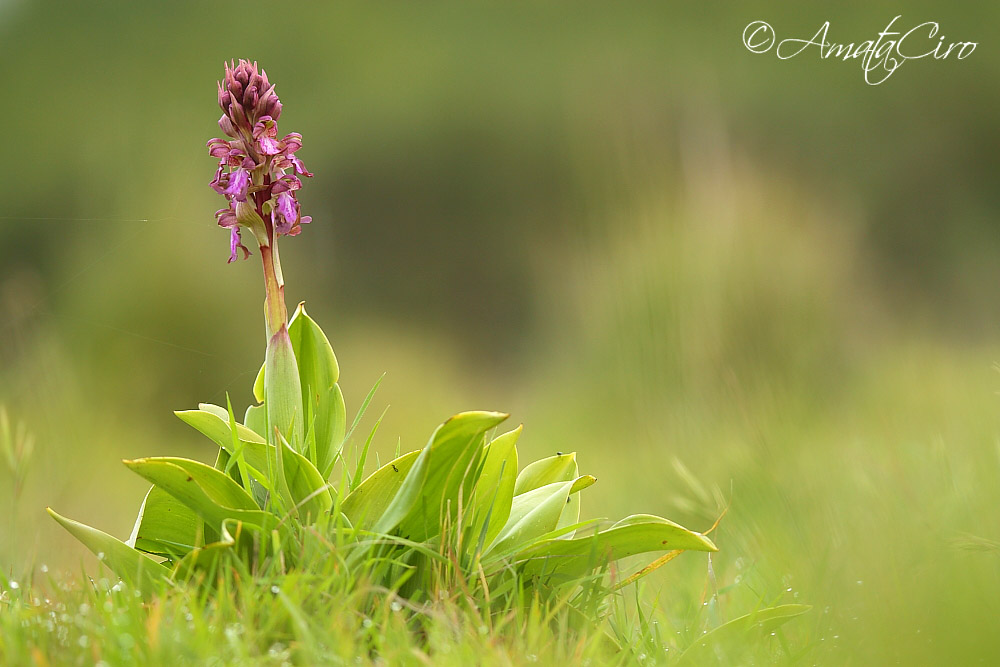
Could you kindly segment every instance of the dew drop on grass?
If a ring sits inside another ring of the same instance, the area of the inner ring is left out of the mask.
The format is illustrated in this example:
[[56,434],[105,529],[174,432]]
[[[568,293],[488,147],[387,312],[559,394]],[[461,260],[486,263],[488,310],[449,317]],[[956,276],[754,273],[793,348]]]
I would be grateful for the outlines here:
[[373,621],[369,618],[365,618],[362,622],[362,626],[367,629],[367,628],[371,628],[373,625]]
[[390,606],[390,607],[393,612],[397,612],[401,611],[403,607],[402,606],[398,601],[393,601]]
[[273,585],[270,590],[272,594],[277,595],[280,593],[280,589],[277,585]]
[[43,573],[47,573],[49,570],[48,566],[46,564],[42,564],[40,567],[40,571]]
[[9,583],[9,586],[11,590],[16,590],[20,588],[19,582],[11,580]]
[[82,635],[78,638],[77,642],[80,647],[86,649],[89,644],[89,637],[86,635]]
[[97,555],[98,560],[102,561],[105,559],[105,555],[104,552],[98,552]]
[[227,625],[224,631],[227,638],[231,641],[235,641],[243,634],[244,630],[243,626],[239,623],[235,623],[233,624]]

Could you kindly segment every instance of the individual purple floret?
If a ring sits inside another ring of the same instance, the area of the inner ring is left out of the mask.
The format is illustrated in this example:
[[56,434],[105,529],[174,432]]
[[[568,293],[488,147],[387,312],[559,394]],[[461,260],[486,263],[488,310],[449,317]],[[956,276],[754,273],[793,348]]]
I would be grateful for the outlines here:
[[278,139],[277,121],[281,113],[281,104],[265,72],[254,63],[241,59],[238,64],[226,63],[224,81],[218,83],[218,102],[224,113],[218,123],[227,138],[213,138],[207,144],[211,156],[219,160],[218,168],[210,186],[226,198],[228,205],[216,213],[219,225],[231,230],[231,262],[236,260],[242,251],[244,259],[251,253],[242,243],[241,228],[249,228],[261,248],[273,246],[278,235],[294,236],[301,232],[301,225],[311,222],[310,216],[302,216],[295,193],[301,186],[300,176],[312,176],[294,153],[302,146],[301,134],[292,132]]

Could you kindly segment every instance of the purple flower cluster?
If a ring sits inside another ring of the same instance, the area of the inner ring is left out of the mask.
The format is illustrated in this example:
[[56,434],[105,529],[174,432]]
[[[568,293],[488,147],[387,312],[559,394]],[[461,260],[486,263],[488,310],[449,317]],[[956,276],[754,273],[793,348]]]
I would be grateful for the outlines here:
[[[218,125],[229,139],[213,138],[207,144],[211,156],[219,159],[218,169],[210,186],[227,198],[228,206],[216,212],[219,225],[231,230],[231,263],[241,250],[245,259],[250,253],[241,241],[240,226],[250,226],[254,233],[266,233],[267,238],[257,238],[261,245],[268,245],[272,234],[295,236],[301,231],[301,225],[311,222],[310,216],[302,216],[295,193],[301,186],[300,176],[312,177],[294,153],[302,146],[301,134],[291,132],[278,140],[277,123],[282,106],[266,74],[255,62],[240,60],[238,64],[226,63],[224,82],[218,83],[218,100],[223,113]],[[263,230],[255,230],[250,219],[264,222]]]

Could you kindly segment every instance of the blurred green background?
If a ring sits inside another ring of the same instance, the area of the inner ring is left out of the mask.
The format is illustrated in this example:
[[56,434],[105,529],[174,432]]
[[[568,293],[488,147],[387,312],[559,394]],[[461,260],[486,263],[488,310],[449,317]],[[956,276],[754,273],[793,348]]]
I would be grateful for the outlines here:
[[226,264],[228,235],[212,221],[222,199],[207,187],[215,168],[204,141],[218,134],[215,83],[227,58],[256,58],[266,69],[285,105],[280,128],[305,137],[300,155],[314,174],[299,197],[314,222],[281,246],[289,302],[304,300],[335,343],[351,415],[376,379],[387,373],[365,425],[391,405],[375,442],[382,455],[418,447],[443,418],[464,409],[499,409],[526,425],[521,459],[576,449],[583,470],[601,478],[584,502],[586,514],[612,517],[645,510],[703,530],[730,504],[716,537],[722,550],[712,561],[720,603],[700,604],[713,585],[704,556],[688,554],[661,571],[649,587],[681,634],[779,600],[815,605],[781,637],[804,663],[927,664],[999,657],[1000,583],[1000,377],[993,365],[1000,357],[998,92],[1000,5],[908,3],[900,25],[937,21],[947,38],[981,42],[969,59],[909,62],[882,86],[865,85],[860,64],[750,54],[740,42],[744,25],[767,19],[782,37],[810,37],[828,19],[834,41],[871,39],[900,11],[888,3],[838,7],[681,8],[668,3],[499,5],[171,3],[56,3],[0,1],[0,76],[5,144],[0,175],[0,401],[36,434],[37,449],[21,499],[1,494],[0,563],[16,572],[34,564],[93,568],[95,562],[43,515],[46,504],[121,536],[127,535],[146,487],[118,459],[163,453],[212,459],[211,446],[170,413],[205,401],[245,407],[264,346],[259,263]]

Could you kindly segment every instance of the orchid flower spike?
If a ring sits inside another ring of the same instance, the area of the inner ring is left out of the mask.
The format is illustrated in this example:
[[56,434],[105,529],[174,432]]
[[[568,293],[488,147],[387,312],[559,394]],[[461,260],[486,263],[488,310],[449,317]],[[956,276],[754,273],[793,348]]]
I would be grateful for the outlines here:
[[261,248],[273,246],[279,235],[295,236],[301,232],[301,225],[311,222],[310,216],[303,216],[295,194],[302,186],[300,177],[312,177],[295,153],[302,145],[301,134],[291,133],[279,138],[277,126],[282,106],[266,73],[254,62],[240,60],[238,64],[231,62],[225,65],[224,81],[218,83],[218,101],[223,113],[218,123],[226,138],[213,138],[207,144],[210,155],[219,161],[215,176],[209,185],[225,198],[228,205],[215,213],[219,225],[231,231],[229,262],[235,261],[241,252],[246,259],[251,251],[242,243],[241,228],[249,229]]

